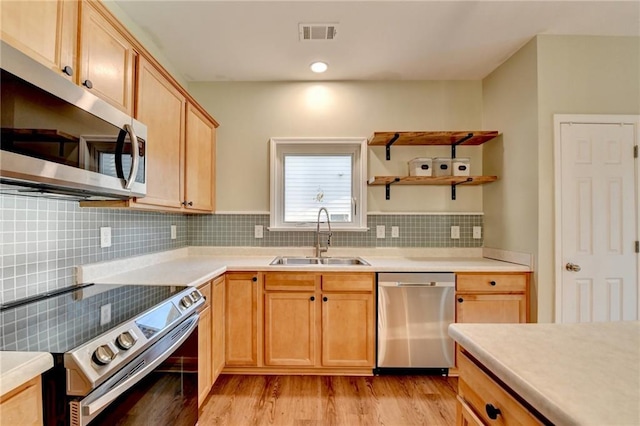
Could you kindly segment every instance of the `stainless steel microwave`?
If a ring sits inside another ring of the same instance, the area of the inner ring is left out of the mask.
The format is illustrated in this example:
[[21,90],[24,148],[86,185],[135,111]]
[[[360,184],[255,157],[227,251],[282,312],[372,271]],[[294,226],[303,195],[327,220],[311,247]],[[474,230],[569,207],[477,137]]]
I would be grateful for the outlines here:
[[0,47],[1,80],[0,85],[1,121],[0,192],[22,195],[63,197],[80,200],[126,199],[133,197],[142,197],[146,194],[147,144],[147,130],[146,126],[84,89],[76,85],[2,41]]

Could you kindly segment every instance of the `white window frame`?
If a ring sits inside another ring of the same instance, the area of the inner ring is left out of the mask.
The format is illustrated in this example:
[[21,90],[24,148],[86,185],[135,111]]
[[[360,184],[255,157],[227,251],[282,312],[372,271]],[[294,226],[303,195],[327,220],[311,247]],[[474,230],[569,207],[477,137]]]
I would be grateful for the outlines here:
[[270,231],[308,231],[316,229],[316,222],[301,222],[294,225],[284,223],[284,163],[283,159],[285,154],[320,154],[324,155],[352,153],[354,157],[352,173],[353,203],[353,221],[349,223],[331,223],[332,231],[367,231],[367,163],[367,138],[292,138],[278,137],[270,139]]

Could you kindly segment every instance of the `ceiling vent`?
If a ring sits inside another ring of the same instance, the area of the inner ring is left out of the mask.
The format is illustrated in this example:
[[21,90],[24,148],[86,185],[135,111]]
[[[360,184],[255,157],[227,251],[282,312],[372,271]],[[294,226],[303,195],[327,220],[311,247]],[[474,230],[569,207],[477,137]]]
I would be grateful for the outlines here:
[[327,41],[336,40],[338,23],[299,23],[299,41],[321,41],[325,40]]

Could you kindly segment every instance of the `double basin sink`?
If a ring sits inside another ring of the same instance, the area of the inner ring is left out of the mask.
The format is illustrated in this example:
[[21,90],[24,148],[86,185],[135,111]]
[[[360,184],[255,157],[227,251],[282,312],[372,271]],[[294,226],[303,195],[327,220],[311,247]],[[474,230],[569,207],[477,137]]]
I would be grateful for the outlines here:
[[370,266],[370,264],[361,258],[357,257],[300,257],[278,256],[269,265],[301,266],[308,265],[320,265],[343,266]]

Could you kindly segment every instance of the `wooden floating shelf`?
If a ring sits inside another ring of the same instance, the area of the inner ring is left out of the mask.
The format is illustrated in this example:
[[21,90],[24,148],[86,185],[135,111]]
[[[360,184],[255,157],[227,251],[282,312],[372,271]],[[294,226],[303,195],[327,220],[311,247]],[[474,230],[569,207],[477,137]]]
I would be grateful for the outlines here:
[[480,145],[496,137],[500,134],[498,131],[417,131],[413,132],[376,132],[368,139],[368,146],[385,146],[393,140],[396,134],[399,136],[391,143],[394,145],[413,145],[417,146],[424,145],[453,145],[462,139],[467,138],[469,134],[474,135],[460,143],[460,145]]
[[470,185],[480,185],[496,181],[499,177],[495,176],[442,176],[438,177],[416,176],[376,176],[369,179],[368,184],[371,185],[387,185],[391,184],[396,185],[455,185],[459,184]]

